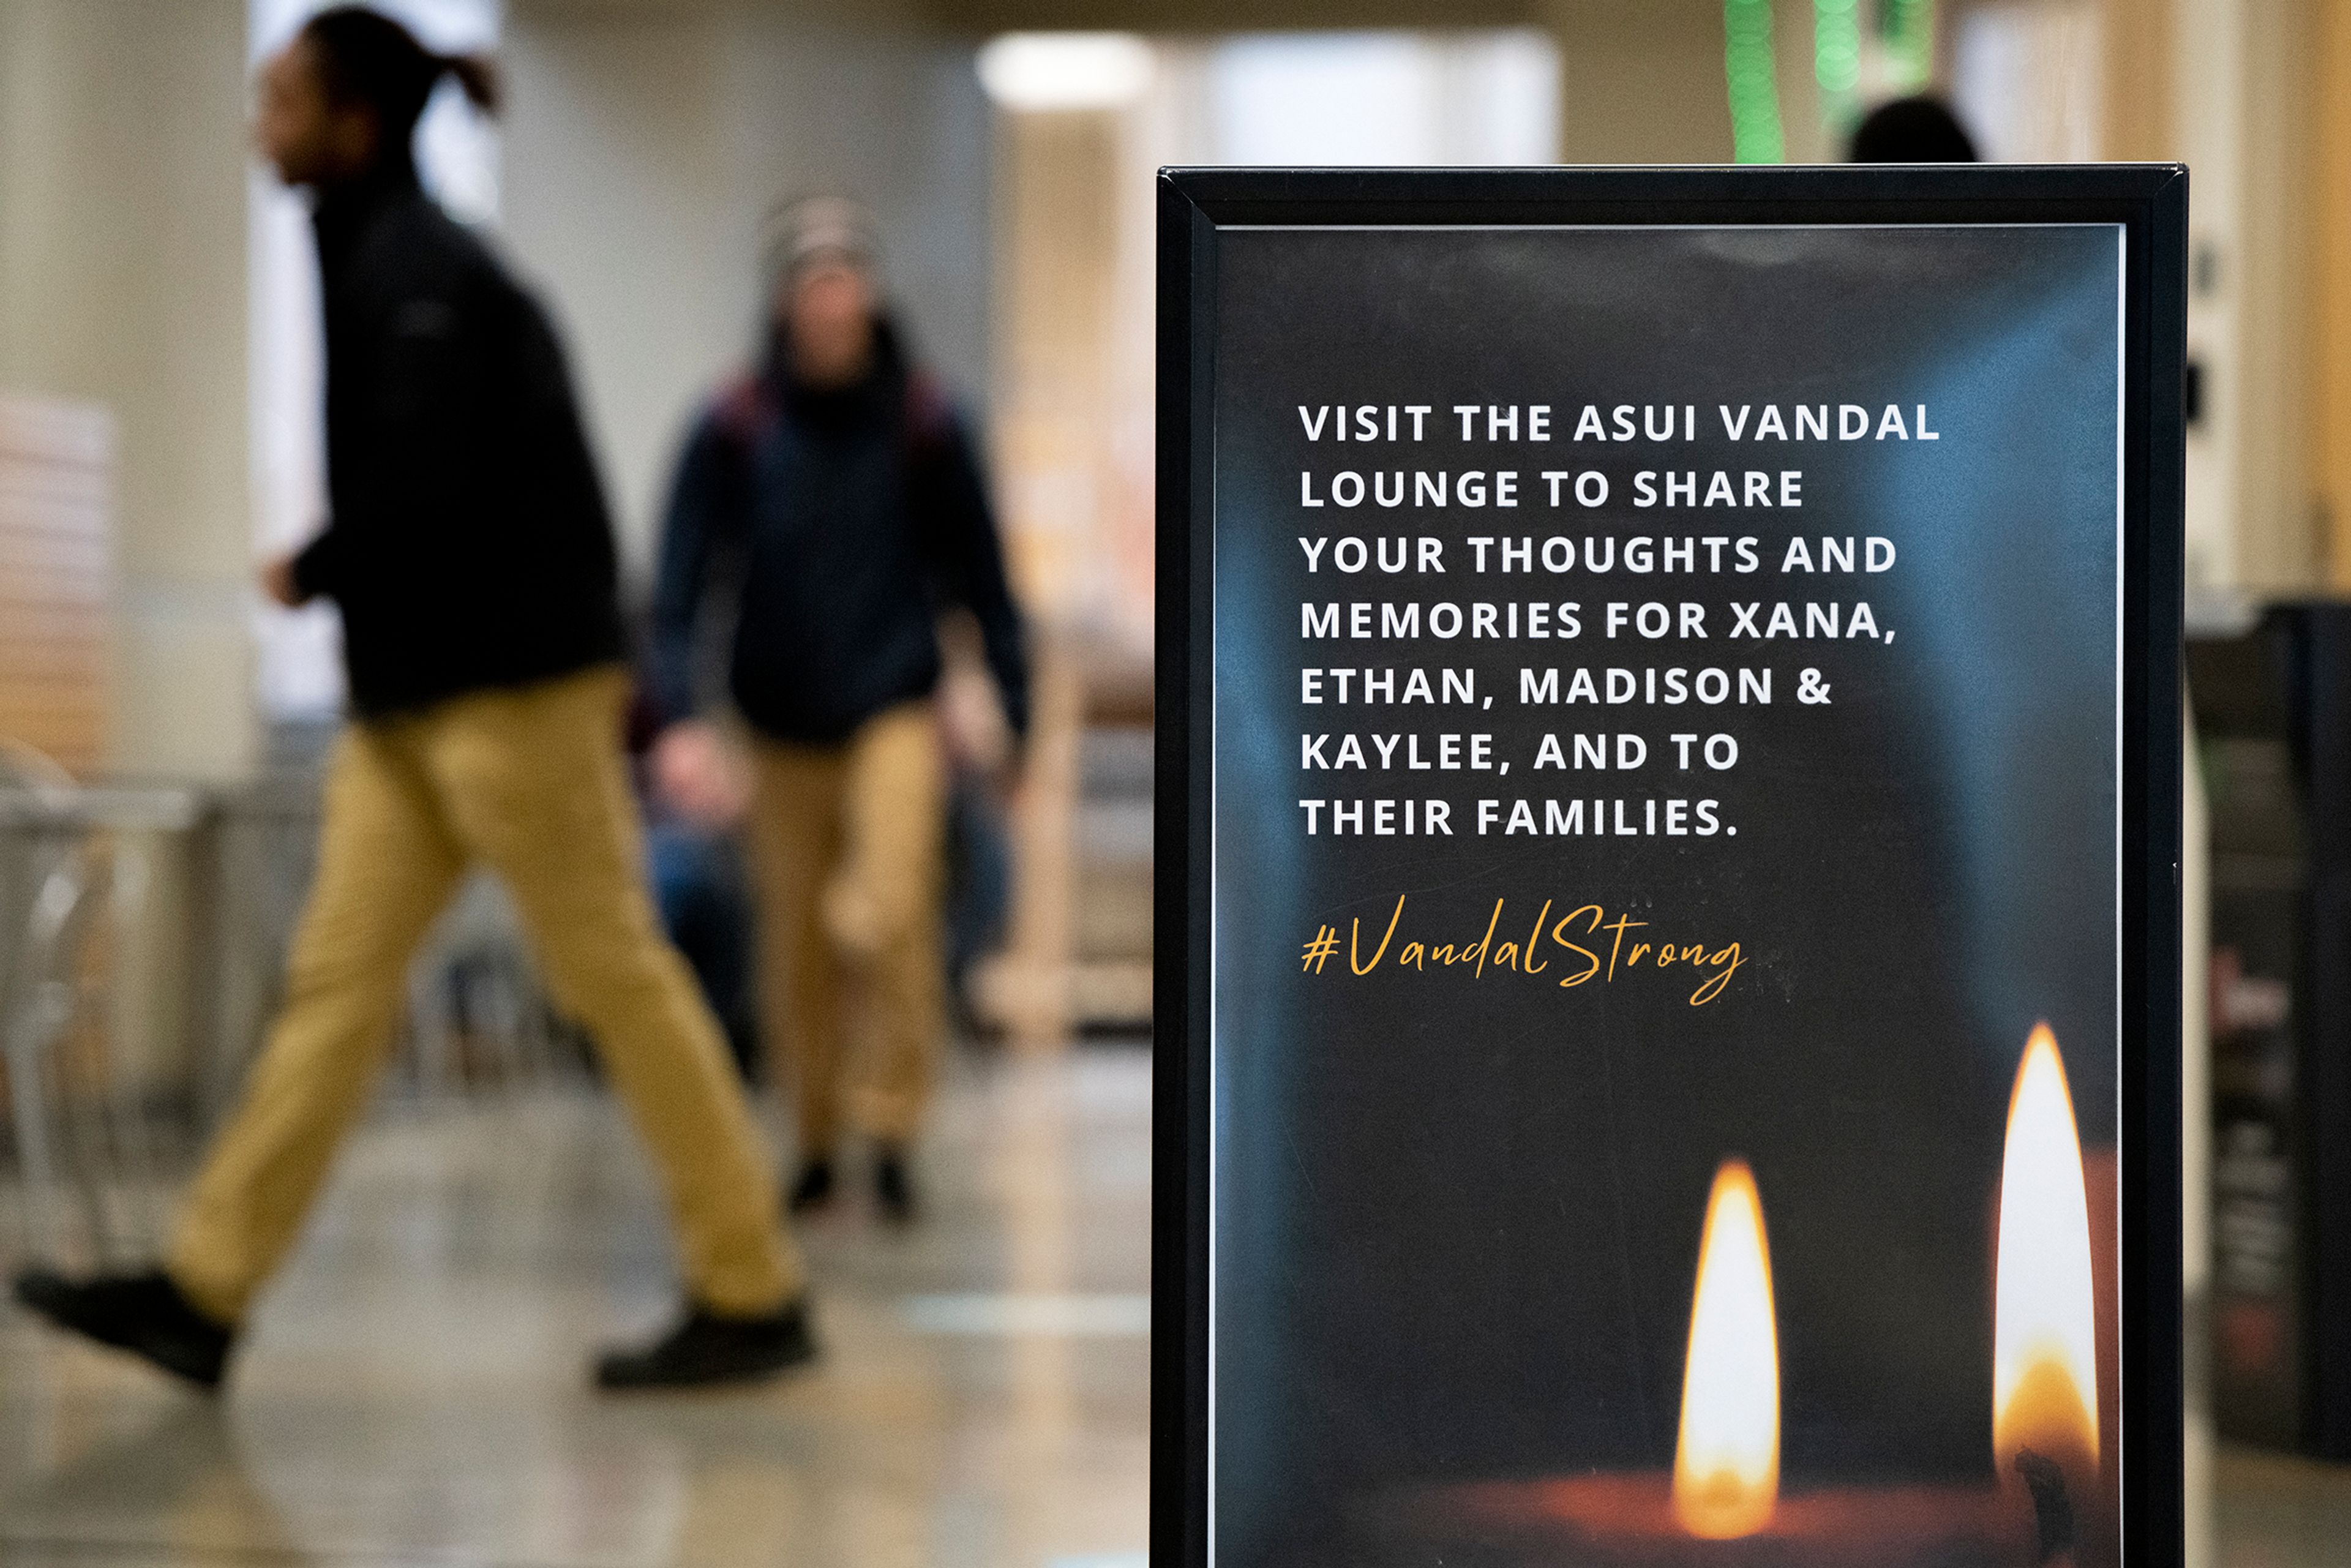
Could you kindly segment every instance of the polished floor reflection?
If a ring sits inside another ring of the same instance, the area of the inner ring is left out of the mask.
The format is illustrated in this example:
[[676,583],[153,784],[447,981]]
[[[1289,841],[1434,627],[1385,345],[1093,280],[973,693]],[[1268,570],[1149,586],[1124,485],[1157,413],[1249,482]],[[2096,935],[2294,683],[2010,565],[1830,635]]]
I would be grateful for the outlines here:
[[1142,1568],[1146,1491],[1149,1063],[1143,1050],[1114,1047],[965,1067],[956,1075],[926,1159],[927,1218],[904,1236],[883,1229],[856,1203],[806,1228],[827,1357],[818,1370],[755,1393],[596,1398],[583,1381],[594,1345],[653,1325],[671,1307],[670,1260],[645,1166],[605,1101],[581,1089],[538,1089],[486,1103],[388,1107],[350,1148],[303,1249],[263,1305],[226,1398],[203,1400],[121,1359],[67,1343],[15,1314],[0,1319],[0,1563],[112,1564],[329,1562],[539,1565],[1004,1564],[1029,1568]]
[[[606,1101],[579,1086],[386,1106],[350,1148],[301,1251],[263,1306],[228,1397],[194,1397],[125,1360],[74,1345],[0,1308],[0,1565],[430,1564],[436,1568],[891,1568],[894,1565],[1144,1568],[1146,1495],[1150,1063],[1141,1048],[1099,1048],[959,1065],[927,1155],[928,1218],[903,1236],[880,1228],[857,1201],[806,1228],[828,1356],[817,1371],[753,1393],[599,1399],[583,1381],[593,1346],[655,1323],[671,1307],[668,1247],[644,1165]],[[2351,1471],[2243,1450],[2220,1458],[2218,1568],[2314,1568],[2351,1562]]]

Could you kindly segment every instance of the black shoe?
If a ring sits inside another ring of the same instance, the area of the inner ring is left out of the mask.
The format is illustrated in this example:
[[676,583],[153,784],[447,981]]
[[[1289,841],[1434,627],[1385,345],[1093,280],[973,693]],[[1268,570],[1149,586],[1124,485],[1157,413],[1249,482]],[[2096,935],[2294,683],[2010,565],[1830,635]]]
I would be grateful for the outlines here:
[[56,1325],[106,1345],[124,1350],[207,1390],[216,1388],[222,1380],[235,1333],[199,1312],[167,1275],[160,1271],[127,1276],[101,1276],[78,1283],[43,1269],[20,1272],[15,1282],[16,1299]]
[[609,1352],[597,1363],[596,1385],[603,1389],[685,1388],[758,1380],[810,1362],[818,1354],[804,1298],[758,1319],[723,1317],[695,1307],[659,1340],[642,1349]]
[[825,1158],[804,1161],[788,1196],[787,1204],[789,1212],[796,1214],[824,1207],[831,1201],[834,1188],[834,1174],[831,1162]]
[[883,1217],[893,1225],[908,1225],[915,1219],[917,1207],[910,1179],[906,1156],[903,1148],[886,1144],[878,1151],[874,1167],[875,1196]]

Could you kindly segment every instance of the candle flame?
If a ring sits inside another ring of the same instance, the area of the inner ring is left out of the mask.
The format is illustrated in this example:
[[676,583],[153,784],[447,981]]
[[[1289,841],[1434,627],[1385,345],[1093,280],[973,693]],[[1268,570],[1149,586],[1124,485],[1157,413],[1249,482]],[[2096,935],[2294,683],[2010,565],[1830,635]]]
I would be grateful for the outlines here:
[[1769,1524],[1776,1504],[1779,1475],[1779,1375],[1771,1268],[1760,1194],[1747,1163],[1733,1158],[1719,1166],[1708,1200],[1692,1310],[1672,1496],[1675,1515],[1692,1536],[1725,1540],[1750,1534]]
[[2007,1130],[2000,1203],[1994,1310],[1993,1426],[1995,1464],[2003,1479],[2013,1477],[2019,1454],[2029,1450],[2051,1461],[2095,1472],[2099,1451],[2094,1285],[2085,1176],[2078,1134],[2064,1064],[2053,1032],[2044,1022],[2032,1030],[2015,1080]]

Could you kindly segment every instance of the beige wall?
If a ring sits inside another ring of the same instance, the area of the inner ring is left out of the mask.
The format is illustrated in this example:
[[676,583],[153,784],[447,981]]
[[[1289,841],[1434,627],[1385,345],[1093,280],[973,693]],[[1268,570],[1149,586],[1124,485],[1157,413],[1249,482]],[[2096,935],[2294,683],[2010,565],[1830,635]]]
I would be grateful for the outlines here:
[[254,750],[246,589],[251,554],[247,475],[244,5],[238,0],[0,0],[0,388],[99,402],[116,419],[119,606],[113,622],[114,711],[110,759],[120,769],[220,777],[242,771]]
[[2239,367],[2233,436],[2238,454],[2235,563],[2240,585],[2260,593],[2308,593],[2320,588],[2325,568],[2307,418],[2312,365],[2311,227],[2314,109],[2310,67],[2318,6],[2310,0],[2241,0],[2238,11],[2243,32],[2243,122],[2236,176],[2241,183],[2241,228],[2233,257],[2235,277],[2220,283],[2236,290]]
[[2320,243],[2344,170],[2325,167],[2327,129],[2317,115],[2341,90],[2321,75],[2322,18],[2336,10],[2321,0],[2102,0],[2107,157],[2185,161],[2191,175],[2189,353],[2202,369],[2203,417],[2188,437],[2188,560],[2191,603],[2207,592],[2262,597],[2314,592],[2344,569],[2328,559],[2328,369],[2343,351]]
[[715,382],[746,361],[753,344],[760,220],[779,197],[817,189],[852,193],[875,207],[884,234],[886,270],[922,352],[941,369],[967,406],[981,402],[988,387],[988,111],[972,70],[970,46],[878,24],[863,30],[813,24],[760,6],[617,11],[527,0],[509,12],[504,43],[514,90],[504,141],[504,232],[521,268],[542,282],[569,337],[633,573],[643,576],[668,471],[685,422]]
[[2328,587],[2336,593],[2351,591],[2351,5],[2337,4],[2324,7],[2313,57],[2314,131],[2311,141],[2312,273],[2314,295],[2310,430]]
[[2179,0],[2104,0],[2100,6],[2103,76],[2107,86],[2103,103],[2105,157],[2118,161],[2167,161],[2178,155],[2178,66]]
[[[1536,17],[1555,35],[1562,56],[1562,159],[1573,162],[1727,162],[1733,153],[1724,69],[1723,13],[1719,0],[1651,0],[1634,5],[1617,0],[1552,0]],[[1775,43],[1794,34],[1784,11],[1775,17]],[[1809,26],[1801,35],[1809,47]]]

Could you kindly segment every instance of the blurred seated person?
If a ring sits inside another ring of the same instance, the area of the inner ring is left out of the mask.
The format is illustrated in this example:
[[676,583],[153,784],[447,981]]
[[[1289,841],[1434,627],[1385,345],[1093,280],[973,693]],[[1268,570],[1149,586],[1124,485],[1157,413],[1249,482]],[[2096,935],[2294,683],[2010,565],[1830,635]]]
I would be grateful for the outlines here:
[[758,1024],[753,981],[754,910],[739,836],[750,799],[749,769],[739,755],[729,751],[714,766],[681,771],[675,747],[662,754],[672,764],[670,777],[656,776],[651,705],[641,696],[632,708],[630,727],[631,750],[641,755],[640,800],[643,810],[646,872],[665,931],[694,973],[705,1000],[723,1026],[738,1074],[747,1085],[758,1082],[760,1071]]
[[785,210],[769,251],[764,340],[755,369],[720,391],[692,428],[677,467],[662,543],[653,625],[652,684],[669,727],[655,743],[655,776],[682,781],[725,765],[726,738],[709,718],[695,656],[706,619],[729,614],[726,692],[752,737],[750,846],[758,901],[762,1025],[792,1080],[799,1158],[789,1197],[797,1210],[831,1202],[844,1137],[855,1132],[872,1141],[874,1194],[885,1218],[904,1222],[915,1213],[909,1155],[923,1121],[946,1029],[942,894],[947,775],[934,699],[942,667],[935,621],[953,605],[972,612],[1011,735],[1026,731],[1029,668],[986,487],[968,433],[935,378],[912,364],[880,294],[872,221],[854,203],[817,197]]
[[946,667],[937,697],[949,784],[946,892],[948,991],[957,1030],[967,1037],[977,1036],[984,1027],[969,1006],[970,984],[977,963],[1000,948],[1008,929],[1013,874],[1008,783],[1013,739],[987,668],[983,636],[974,616],[958,609],[942,619],[938,627]]

